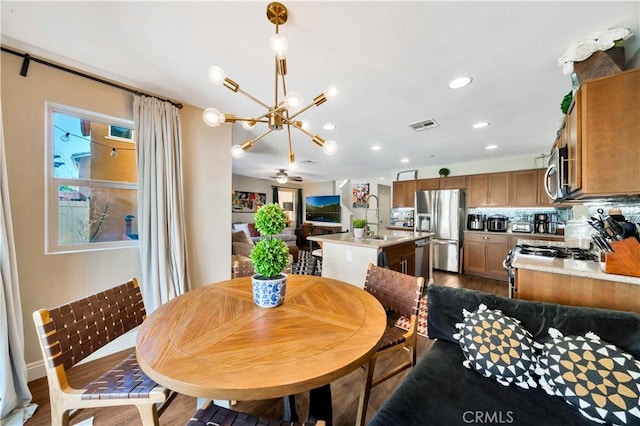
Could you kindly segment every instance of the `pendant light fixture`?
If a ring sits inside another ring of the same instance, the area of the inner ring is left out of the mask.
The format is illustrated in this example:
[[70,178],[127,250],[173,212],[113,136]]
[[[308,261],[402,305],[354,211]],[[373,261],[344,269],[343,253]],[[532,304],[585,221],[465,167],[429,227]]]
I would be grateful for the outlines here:
[[287,90],[285,78],[287,72],[286,59],[285,55],[288,45],[286,38],[279,33],[279,27],[287,21],[288,13],[287,9],[282,3],[272,2],[267,7],[267,19],[275,25],[275,33],[271,37],[269,44],[275,55],[275,98],[272,106],[263,102],[241,89],[238,83],[226,77],[224,71],[218,66],[209,67],[208,74],[209,80],[216,85],[223,85],[233,92],[240,93],[267,109],[261,116],[244,118],[221,112],[215,108],[206,108],[203,113],[203,119],[208,126],[216,127],[223,123],[233,123],[240,121],[245,129],[251,130],[259,123],[267,124],[268,129],[262,134],[239,145],[232,146],[231,153],[233,157],[239,158],[259,140],[274,131],[286,128],[288,140],[288,161],[290,169],[296,169],[295,156],[292,146],[291,127],[311,137],[311,141],[320,147],[326,155],[334,155],[337,149],[336,143],[331,140],[327,141],[320,136],[310,132],[307,121],[297,119],[299,115],[314,106],[319,106],[337,94],[336,88],[331,85],[322,93],[316,96],[311,103],[303,107],[303,98],[299,93]]

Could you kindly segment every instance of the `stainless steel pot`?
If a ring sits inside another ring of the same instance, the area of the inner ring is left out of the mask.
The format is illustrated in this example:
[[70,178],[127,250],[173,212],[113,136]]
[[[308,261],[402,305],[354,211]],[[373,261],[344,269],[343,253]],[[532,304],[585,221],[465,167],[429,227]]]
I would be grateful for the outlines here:
[[467,229],[470,230],[484,230],[484,219],[483,215],[477,214],[468,214],[467,217]]
[[499,215],[490,216],[487,220],[487,231],[496,232],[506,232],[508,227],[508,218],[505,216]]

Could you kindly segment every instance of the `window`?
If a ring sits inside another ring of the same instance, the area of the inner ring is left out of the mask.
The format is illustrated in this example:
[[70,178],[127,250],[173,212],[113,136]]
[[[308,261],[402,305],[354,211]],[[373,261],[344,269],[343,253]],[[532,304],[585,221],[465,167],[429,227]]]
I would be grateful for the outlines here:
[[138,238],[137,227],[137,186],[136,147],[133,137],[133,122],[57,104],[47,103],[46,159],[46,196],[47,200],[46,219],[46,252],[51,253],[135,246]]

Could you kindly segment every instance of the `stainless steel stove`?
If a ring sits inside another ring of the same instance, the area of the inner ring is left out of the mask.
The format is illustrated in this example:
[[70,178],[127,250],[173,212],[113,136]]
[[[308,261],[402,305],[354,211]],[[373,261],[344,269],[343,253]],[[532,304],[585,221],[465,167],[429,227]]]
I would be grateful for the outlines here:
[[514,269],[512,266],[512,261],[516,255],[526,255],[562,259],[569,259],[592,262],[600,262],[599,256],[588,250],[576,248],[566,248],[563,243],[552,243],[548,245],[536,245],[520,242],[515,246],[514,249],[509,251],[503,263],[503,268],[508,272],[509,293],[509,297],[513,297],[513,294],[516,289],[516,283]]
[[537,246],[525,244],[520,244],[515,246],[516,250],[516,254],[530,255],[555,258],[581,260],[599,262],[599,256],[587,250],[578,248],[570,248],[558,246]]

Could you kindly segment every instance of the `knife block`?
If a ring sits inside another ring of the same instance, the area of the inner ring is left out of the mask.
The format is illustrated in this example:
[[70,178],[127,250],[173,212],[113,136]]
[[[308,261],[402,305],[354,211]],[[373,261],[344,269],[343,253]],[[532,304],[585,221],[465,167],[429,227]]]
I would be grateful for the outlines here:
[[614,252],[605,254],[605,260],[604,271],[607,273],[623,275],[629,276],[640,277],[640,243],[634,238],[627,238],[623,240],[611,242],[610,244]]

